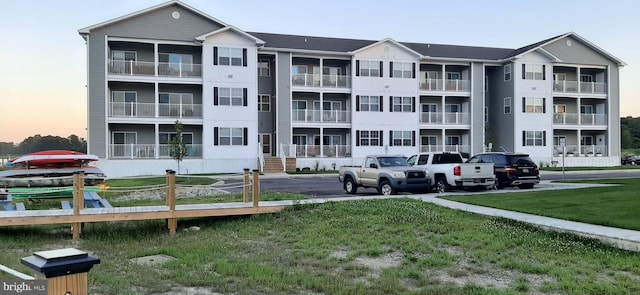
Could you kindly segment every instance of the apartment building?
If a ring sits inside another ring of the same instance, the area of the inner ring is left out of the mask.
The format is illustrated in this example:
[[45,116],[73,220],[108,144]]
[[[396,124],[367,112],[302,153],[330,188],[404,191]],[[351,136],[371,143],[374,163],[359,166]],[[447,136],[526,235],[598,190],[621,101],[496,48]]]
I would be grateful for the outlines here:
[[179,1],[169,2],[78,30],[87,43],[88,103],[88,152],[100,157],[99,165],[111,177],[163,174],[166,169],[178,169],[171,155],[171,141],[176,135],[176,122],[183,124],[182,140],[190,150],[180,165],[181,173],[207,173],[240,172],[243,168],[262,169],[269,163],[291,163],[289,168],[332,169],[341,165],[359,163],[366,154],[399,154],[408,156],[421,151],[455,151],[471,155],[488,150],[526,152],[542,165],[589,166],[619,166],[620,152],[619,100],[619,69],[623,62],[575,33],[571,32],[516,49],[494,48],[402,42],[393,39],[369,40],[247,32],[225,23]]

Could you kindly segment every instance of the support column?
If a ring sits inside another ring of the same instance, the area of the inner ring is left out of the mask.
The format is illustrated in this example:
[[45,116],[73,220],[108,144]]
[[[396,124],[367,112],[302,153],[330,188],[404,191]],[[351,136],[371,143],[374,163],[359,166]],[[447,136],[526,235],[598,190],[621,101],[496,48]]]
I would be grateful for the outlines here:
[[249,190],[250,180],[249,176],[250,170],[249,168],[244,168],[244,172],[243,179],[244,179],[243,184],[243,201],[244,203],[248,203],[249,201]]
[[[168,206],[172,216],[175,216],[175,210],[176,200],[175,187],[176,189],[175,183],[176,179],[175,178],[175,171],[171,170],[166,170],[166,180],[167,184],[166,201],[166,205]],[[169,230],[171,236],[175,235],[177,226],[177,220],[175,217],[167,219],[167,226]]]
[[253,170],[253,180],[252,184],[253,200],[253,207],[256,208],[258,207],[259,199],[260,186],[259,185],[259,171],[257,170]]

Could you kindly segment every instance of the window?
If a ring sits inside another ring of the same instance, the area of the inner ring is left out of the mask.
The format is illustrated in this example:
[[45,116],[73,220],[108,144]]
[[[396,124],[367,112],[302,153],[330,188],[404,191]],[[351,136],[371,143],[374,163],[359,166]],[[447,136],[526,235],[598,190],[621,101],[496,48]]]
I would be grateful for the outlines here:
[[460,80],[461,76],[462,75],[458,72],[446,72],[447,79],[450,80]]
[[390,146],[414,146],[414,137],[415,131],[391,131]]
[[554,146],[561,146],[561,145],[563,141],[566,145],[566,136],[554,136],[553,141]]
[[188,54],[166,53],[159,53],[159,58],[161,74],[171,74],[172,72],[189,71],[193,70],[193,56]]
[[433,113],[437,112],[438,106],[437,104],[421,104],[422,112],[433,112]]
[[488,122],[489,118],[489,109],[488,107],[484,107],[484,122]]
[[218,87],[214,87],[214,105],[235,106],[247,106],[248,102],[247,101],[247,88],[234,88]]
[[356,74],[360,76],[379,77],[381,77],[382,69],[382,62],[378,61],[357,60],[356,63]]
[[270,110],[270,95],[265,95],[263,94],[258,96],[258,111],[265,112],[269,112]]
[[508,64],[504,66],[504,81],[509,81],[511,80],[511,76],[512,72],[511,64]]
[[511,109],[512,105],[511,99],[510,97],[506,97],[505,99],[504,97],[504,114],[509,114],[511,113]]
[[581,114],[593,114],[594,112],[594,107],[591,105],[582,105],[581,104],[580,109]]
[[182,115],[187,116],[193,116],[194,111],[193,104],[193,95],[190,93],[159,93],[158,99],[159,105],[159,110],[160,116],[179,116],[182,111]]
[[[176,138],[176,132],[160,132],[159,135],[159,144],[170,144],[172,139]],[[193,133],[187,132],[183,132],[182,135],[182,139],[183,143],[189,145],[193,144]]]
[[545,140],[545,136],[546,132],[544,131],[523,131],[523,145],[526,146],[544,146],[546,145]]
[[270,62],[267,60],[259,60],[258,63],[258,76],[267,77],[271,76],[270,75]]
[[382,111],[381,106],[381,102],[382,98],[379,96],[356,96],[356,103],[357,111],[370,112],[377,112]]
[[484,76],[484,92],[487,92],[489,88],[489,78],[488,76]]
[[566,73],[554,73],[554,81],[566,81]]
[[414,65],[413,63],[403,62],[390,62],[390,77],[399,78],[413,78],[415,77],[414,73]]
[[421,136],[421,145],[424,146],[437,146],[438,144],[438,137],[436,136]]
[[133,51],[129,51],[113,50],[112,53],[112,59],[118,61],[137,61],[137,52]]
[[580,76],[581,82],[594,82],[593,76],[591,75],[585,74],[581,74]]
[[240,66],[247,66],[247,48],[236,48],[218,47],[214,47],[214,65]]
[[381,146],[382,144],[382,131],[365,130],[361,130],[356,132],[356,144],[360,146]]
[[445,112],[448,113],[456,113],[460,112],[460,105],[458,104],[446,104],[445,107]]
[[111,115],[118,116],[136,116],[137,110],[137,93],[128,91],[113,91],[112,94],[110,112],[111,110]]
[[523,76],[522,78],[526,80],[545,80],[545,65],[529,64],[523,64],[522,67]]
[[554,107],[554,113],[566,113],[566,107],[568,107],[564,104],[555,104]]
[[340,135],[324,135],[323,138],[323,145],[342,145],[342,140]]
[[399,97],[393,96],[395,97],[391,97],[391,112],[413,112],[414,110],[414,105],[413,101],[414,101],[413,97]]
[[130,157],[137,156],[136,154],[137,150],[134,148],[137,143],[137,132],[112,132],[112,139],[111,156],[116,157]]
[[546,112],[545,107],[545,98],[541,98],[523,97],[523,112],[526,113],[544,113]]
[[248,144],[247,139],[248,128],[236,128],[218,127],[214,127],[214,145],[226,145],[235,146],[246,145]]
[[112,135],[112,143],[114,144],[118,144],[122,145],[127,144],[136,144],[137,142],[137,133],[135,132],[114,132]]
[[306,145],[307,143],[307,136],[305,135],[293,135],[292,139],[292,143],[296,145]]
[[445,145],[453,146],[458,145],[460,145],[461,138],[459,137],[461,136],[446,136],[445,141]]
[[594,137],[592,136],[581,136],[581,145],[594,145],[595,143]]

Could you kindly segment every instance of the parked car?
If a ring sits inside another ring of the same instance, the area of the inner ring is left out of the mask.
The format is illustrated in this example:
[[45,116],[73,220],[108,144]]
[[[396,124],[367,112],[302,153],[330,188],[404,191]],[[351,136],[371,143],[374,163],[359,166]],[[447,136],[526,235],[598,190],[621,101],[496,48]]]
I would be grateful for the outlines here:
[[493,163],[465,163],[462,154],[449,152],[427,152],[417,154],[409,157],[408,161],[412,166],[426,169],[432,177],[432,181],[435,191],[441,193],[455,188],[470,189],[481,189],[492,188],[495,184],[494,167]]
[[528,188],[532,188],[540,182],[539,169],[537,165],[531,159],[528,154],[520,153],[489,152],[475,155],[467,161],[470,163],[485,163],[489,162],[494,163],[495,174],[498,181],[497,185],[499,189],[510,186],[517,186],[523,189]]
[[621,165],[635,165],[639,164],[640,160],[640,157],[635,155],[626,155],[621,158]]
[[339,181],[343,183],[343,187],[348,194],[356,194],[358,187],[369,187],[376,188],[380,194],[387,195],[395,194],[400,191],[421,192],[425,192],[431,189],[432,185],[429,173],[423,169],[411,167],[403,156],[379,155],[371,155],[364,158],[362,165],[356,166],[343,166],[339,168]]

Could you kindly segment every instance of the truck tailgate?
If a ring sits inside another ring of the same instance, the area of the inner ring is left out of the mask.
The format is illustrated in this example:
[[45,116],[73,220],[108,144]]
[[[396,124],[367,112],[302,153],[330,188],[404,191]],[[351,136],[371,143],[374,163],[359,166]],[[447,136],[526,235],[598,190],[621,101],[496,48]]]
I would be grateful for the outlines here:
[[464,164],[460,164],[460,168],[461,170],[460,174],[461,178],[494,178],[494,167],[493,163],[466,163]]

